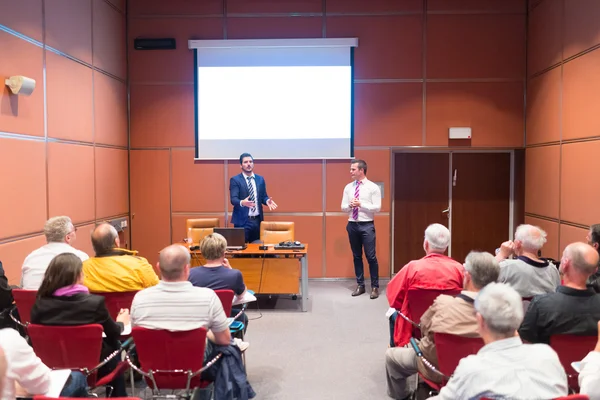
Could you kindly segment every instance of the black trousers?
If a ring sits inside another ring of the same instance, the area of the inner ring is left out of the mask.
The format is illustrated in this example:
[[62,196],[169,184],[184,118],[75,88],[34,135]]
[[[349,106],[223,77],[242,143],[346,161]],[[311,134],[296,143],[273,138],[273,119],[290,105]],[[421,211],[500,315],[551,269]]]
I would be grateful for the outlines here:
[[363,255],[363,247],[369,266],[369,271],[371,279],[371,288],[379,288],[378,273],[378,262],[376,256],[376,233],[373,221],[363,222],[353,222],[349,221],[347,225],[347,230],[350,244],[353,255],[354,267],[358,286],[365,286],[364,274]]

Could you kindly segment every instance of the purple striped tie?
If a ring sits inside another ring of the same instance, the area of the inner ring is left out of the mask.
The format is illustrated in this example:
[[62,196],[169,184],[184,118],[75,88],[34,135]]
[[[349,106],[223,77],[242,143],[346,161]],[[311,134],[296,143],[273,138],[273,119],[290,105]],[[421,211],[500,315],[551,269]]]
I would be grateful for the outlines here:
[[[359,190],[361,182],[357,180],[355,188],[354,198],[357,199],[359,198]],[[358,207],[354,207],[352,211],[352,217],[354,220],[358,220],[358,211],[359,213]]]

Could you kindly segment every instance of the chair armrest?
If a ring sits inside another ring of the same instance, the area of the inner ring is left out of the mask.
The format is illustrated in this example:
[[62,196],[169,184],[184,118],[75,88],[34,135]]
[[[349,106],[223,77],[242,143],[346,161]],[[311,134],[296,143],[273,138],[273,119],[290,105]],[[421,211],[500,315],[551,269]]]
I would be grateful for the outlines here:
[[417,323],[413,321],[402,313],[401,311],[397,310],[398,315],[400,316],[405,320],[410,323],[416,328],[420,328],[420,324],[417,324]]
[[428,369],[444,378],[444,379],[449,380],[450,378],[437,369],[430,361],[425,358],[417,343],[415,338],[411,338],[410,343],[414,350],[417,356],[421,359],[423,363]]
[[26,329],[29,324],[29,322],[27,322],[23,323],[14,316],[13,312],[17,310],[17,307],[15,306],[9,311],[9,315],[12,320],[17,324],[22,327]]
[[90,370],[85,369],[81,371],[83,372],[88,376],[91,374],[95,372],[122,352],[123,351],[133,342],[133,338],[131,337],[121,344],[121,345],[118,349],[114,351],[97,365]]

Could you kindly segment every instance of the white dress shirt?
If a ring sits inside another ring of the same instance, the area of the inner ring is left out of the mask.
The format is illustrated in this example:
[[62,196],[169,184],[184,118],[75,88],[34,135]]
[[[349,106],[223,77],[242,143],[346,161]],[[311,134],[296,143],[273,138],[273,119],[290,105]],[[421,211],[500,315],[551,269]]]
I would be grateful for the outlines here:
[[79,257],[83,261],[87,260],[90,257],[82,251],[76,249],[66,243],[60,242],[51,242],[35,250],[25,258],[22,268],[21,287],[27,290],[38,290],[43,280],[45,272],[51,260],[60,253],[72,253]]
[[0,347],[3,349],[7,363],[7,371],[1,396],[2,400],[15,400],[15,382],[17,382],[24,388],[27,393],[35,395],[46,393],[50,389],[51,377],[50,370],[35,354],[33,350],[27,343],[25,339],[21,337],[17,331],[10,328],[0,329]]
[[[251,177],[250,184],[251,184],[254,191],[255,202],[256,206],[255,205],[254,211],[249,207],[248,215],[251,216],[257,216],[259,215],[258,206],[258,194],[255,180],[255,176],[253,172],[250,176]],[[248,178],[245,174],[241,174],[244,178],[246,185],[247,187],[248,185]],[[244,200],[240,200],[240,205],[243,206],[242,201]]]
[[580,389],[580,393],[589,396],[590,400],[600,400],[600,352],[592,351],[581,361],[581,370],[578,377]]
[[448,384],[442,388],[439,395],[431,399],[458,400],[473,400],[487,397],[495,399],[520,400],[552,399],[568,395],[567,377],[555,351],[546,344],[523,344],[519,337],[513,337],[490,343],[481,348],[477,354],[466,357],[461,360]]
[[356,186],[358,181],[354,181],[346,185],[343,194],[341,206],[342,211],[348,212],[349,216],[348,220],[353,222],[358,221],[362,222],[367,221],[373,221],[375,212],[379,212],[381,209],[381,194],[379,186],[366,178],[359,182],[361,182],[359,190],[359,200],[361,203],[358,214],[358,220],[353,219],[352,212],[353,208],[349,206],[354,197]]

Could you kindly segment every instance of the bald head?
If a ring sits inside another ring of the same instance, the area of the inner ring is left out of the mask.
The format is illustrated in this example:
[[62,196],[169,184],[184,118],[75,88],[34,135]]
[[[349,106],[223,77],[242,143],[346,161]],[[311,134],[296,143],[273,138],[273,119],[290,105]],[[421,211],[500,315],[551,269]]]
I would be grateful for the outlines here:
[[180,245],[174,244],[165,248],[160,252],[159,259],[159,267],[163,281],[182,281],[187,280],[187,276],[189,271],[190,257],[188,249]]
[[565,249],[563,255],[563,260],[571,265],[576,272],[586,278],[595,273],[598,266],[599,258],[598,252],[591,246],[582,242],[577,242],[568,245]]
[[119,246],[118,233],[116,229],[110,224],[106,223],[102,223],[97,226],[92,233],[91,238],[92,243],[96,256],[102,256],[108,254],[115,248]]

